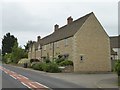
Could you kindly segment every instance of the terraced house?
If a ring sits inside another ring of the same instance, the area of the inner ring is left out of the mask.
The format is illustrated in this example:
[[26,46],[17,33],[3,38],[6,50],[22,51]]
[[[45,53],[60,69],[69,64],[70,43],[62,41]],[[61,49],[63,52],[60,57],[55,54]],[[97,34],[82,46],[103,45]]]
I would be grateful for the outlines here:
[[61,27],[58,27],[60,26],[56,24],[54,27],[54,32],[51,34],[43,38],[40,38],[40,36],[38,36],[38,40],[32,44],[30,46],[28,55],[29,59],[35,59],[44,60],[42,59],[48,57],[52,59],[53,58],[57,58],[58,56],[62,56],[69,59],[70,60],[72,60],[74,64],[74,71],[77,72],[81,71],[85,72],[90,71],[92,72],[97,71],[111,71],[111,67],[110,52],[110,42],[109,37],[98,20],[97,19],[93,12],[73,21],[73,19],[72,17],[68,17],[67,19],[67,23],[65,26]]
[[111,52],[112,50],[111,55],[111,59],[116,60],[120,59],[120,42],[119,44],[120,40],[120,35],[118,36],[114,36],[110,37],[110,40]]

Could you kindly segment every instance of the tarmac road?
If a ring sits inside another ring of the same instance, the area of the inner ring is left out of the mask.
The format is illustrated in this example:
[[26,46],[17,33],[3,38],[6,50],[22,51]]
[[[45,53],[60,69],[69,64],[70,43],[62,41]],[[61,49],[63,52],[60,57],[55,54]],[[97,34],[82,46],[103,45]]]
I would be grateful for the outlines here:
[[[47,73],[40,73],[29,70],[27,70],[20,68],[15,67],[7,65],[3,65],[3,66],[6,70],[10,70],[7,72],[9,72],[7,75],[4,71],[2,74],[2,87],[5,88],[28,88],[22,84],[19,80],[19,79],[17,80],[9,76],[11,75],[8,74],[12,72],[13,72],[23,76],[27,78],[32,81],[37,82],[41,84],[46,86],[47,87],[51,88],[52,89],[56,89],[61,88],[66,90],[68,87],[68,89],[72,88],[81,90],[80,89],[80,88],[84,88],[83,86],[77,85],[73,83],[63,80],[51,77],[47,75],[45,74]],[[14,73],[13,75],[15,75]],[[18,77],[17,75],[16,77]]]

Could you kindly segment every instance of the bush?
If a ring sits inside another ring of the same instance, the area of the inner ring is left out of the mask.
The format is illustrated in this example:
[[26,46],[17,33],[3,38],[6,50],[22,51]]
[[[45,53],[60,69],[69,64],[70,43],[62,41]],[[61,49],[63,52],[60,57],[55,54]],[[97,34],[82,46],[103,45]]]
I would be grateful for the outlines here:
[[69,60],[64,60],[66,61],[62,61],[62,62],[58,64],[61,66],[65,66],[72,65],[73,67],[73,62]]
[[63,61],[65,60],[62,58],[59,59],[57,59],[54,61],[58,64],[62,62]]
[[30,59],[30,63],[35,62],[39,62],[39,60],[37,59]]
[[46,64],[47,63],[51,63],[50,62],[49,58],[48,58],[44,60]]
[[32,65],[32,67],[33,69],[42,71],[54,73],[61,72],[61,70],[59,69],[57,64],[53,63],[36,63]]
[[33,69],[43,71],[43,63],[34,63],[32,66]]
[[58,65],[54,63],[50,63],[48,69],[48,71],[52,73],[56,73],[61,72],[61,71],[58,66]]
[[120,75],[120,60],[118,60],[115,64],[115,70],[117,73],[119,77]]

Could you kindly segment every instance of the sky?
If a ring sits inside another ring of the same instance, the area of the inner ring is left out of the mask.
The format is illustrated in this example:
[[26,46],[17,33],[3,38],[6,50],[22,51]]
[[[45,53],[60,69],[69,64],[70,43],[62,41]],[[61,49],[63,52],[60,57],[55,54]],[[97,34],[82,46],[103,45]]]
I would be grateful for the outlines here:
[[25,45],[28,40],[31,40],[36,41],[38,36],[44,37],[50,34],[54,31],[54,25],[57,24],[61,27],[67,24],[67,18],[70,16],[72,16],[73,20],[75,20],[93,11],[97,18],[100,22],[105,30],[109,36],[114,36],[118,35],[118,1],[120,0],[102,0],[98,1],[92,0],[2,0],[0,7],[0,13],[1,11],[0,18],[0,31],[1,31],[0,35],[2,39],[4,35],[9,32],[16,37],[17,37],[20,47],[21,46]]

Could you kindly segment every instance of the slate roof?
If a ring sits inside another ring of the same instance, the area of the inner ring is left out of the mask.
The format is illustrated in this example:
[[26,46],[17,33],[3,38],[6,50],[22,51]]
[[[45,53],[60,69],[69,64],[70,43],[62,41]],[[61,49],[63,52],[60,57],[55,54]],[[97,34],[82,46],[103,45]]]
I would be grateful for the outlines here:
[[51,34],[45,37],[40,40],[40,43],[43,45],[53,42],[61,40],[72,36],[78,31],[87,19],[92,13],[93,15],[93,12],[90,13],[76,20],[71,23],[64,26],[55,31]]
[[118,36],[116,36],[110,37],[110,42],[111,48],[120,48],[120,35]]

